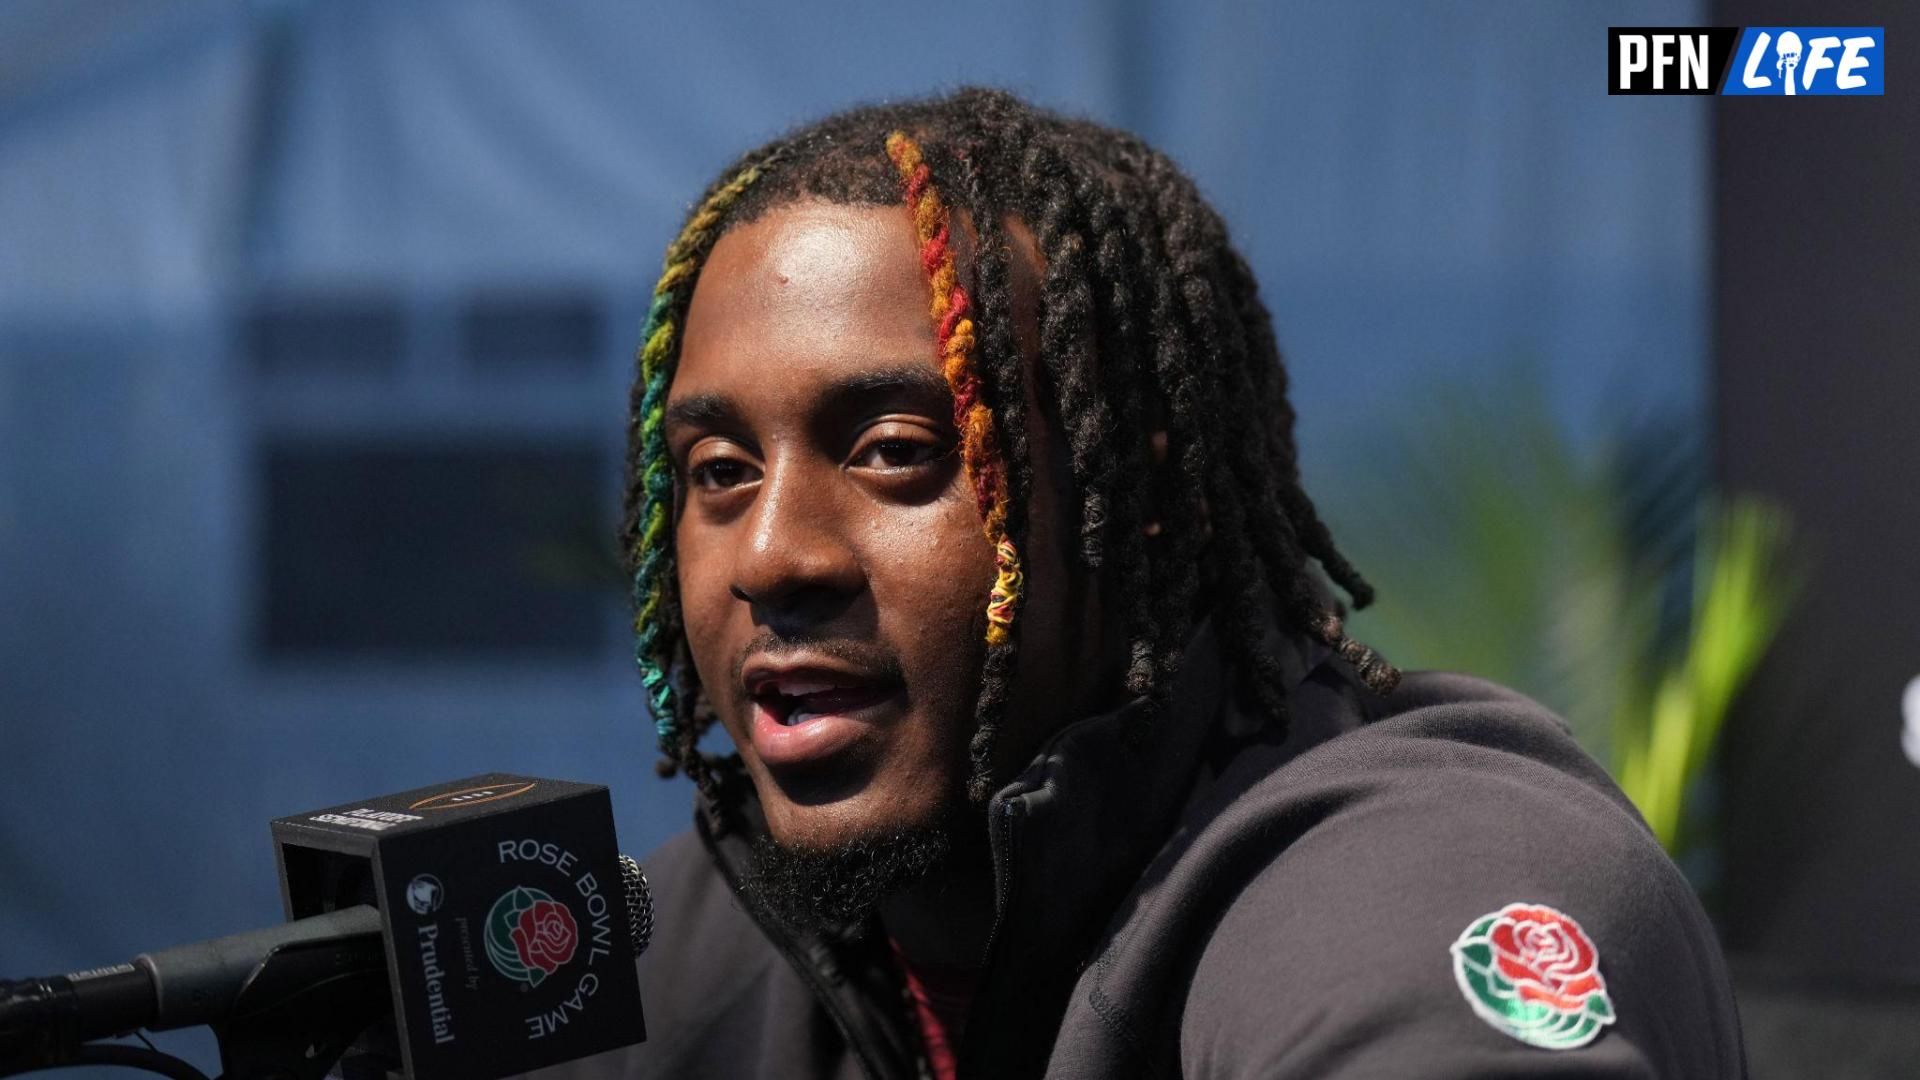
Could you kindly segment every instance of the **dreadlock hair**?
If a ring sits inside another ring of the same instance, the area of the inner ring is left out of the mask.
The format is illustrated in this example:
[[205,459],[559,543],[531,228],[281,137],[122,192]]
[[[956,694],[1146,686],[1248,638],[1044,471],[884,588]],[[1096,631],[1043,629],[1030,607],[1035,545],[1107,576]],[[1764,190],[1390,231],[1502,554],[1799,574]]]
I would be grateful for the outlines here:
[[[1391,692],[1399,671],[1345,631],[1342,608],[1319,589],[1313,564],[1363,608],[1373,590],[1338,550],[1301,484],[1284,366],[1253,273],[1229,240],[1225,224],[1173,162],[1130,134],[1035,108],[1004,92],[967,88],[944,97],[850,110],[790,133],[740,158],[705,193],[668,251],[645,325],[631,398],[622,546],[632,578],[637,658],[659,732],[663,776],[680,768],[705,789],[714,774],[696,744],[710,724],[682,632],[672,542],[674,479],[660,425],[688,306],[703,260],[727,229],[799,200],[901,206],[917,229],[943,371],[951,387],[963,461],[996,563],[985,604],[986,650],[971,753],[970,797],[983,802],[993,789],[993,750],[1018,658],[1021,563],[1032,478],[1022,359],[1013,319],[1009,218],[1028,224],[1044,261],[1039,304],[1041,378],[1047,380],[1068,447],[1081,563],[1110,573],[1125,606],[1126,691],[1147,700],[1143,723],[1162,712],[1196,618],[1213,611],[1235,670],[1263,709],[1284,726],[1286,685],[1265,633],[1271,612],[1334,649],[1375,693]],[[974,241],[970,268],[955,266],[950,230],[964,224]],[[1165,431],[1164,467],[1146,435]]]

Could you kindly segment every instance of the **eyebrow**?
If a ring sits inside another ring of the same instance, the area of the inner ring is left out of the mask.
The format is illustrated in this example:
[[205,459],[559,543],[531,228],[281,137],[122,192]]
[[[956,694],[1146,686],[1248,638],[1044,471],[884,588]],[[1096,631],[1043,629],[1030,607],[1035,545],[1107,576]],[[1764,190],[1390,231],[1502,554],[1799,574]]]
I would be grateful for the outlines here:
[[[848,410],[879,399],[905,399],[945,420],[950,420],[952,393],[944,377],[922,365],[903,365],[854,373],[829,383],[819,394],[812,410],[823,415]],[[663,417],[664,428],[669,431],[681,428],[708,428],[744,425],[743,411],[733,397],[721,391],[691,395],[668,406]]]
[[722,393],[705,393],[687,397],[668,406],[663,415],[663,428],[668,431],[683,427],[704,428],[727,425],[738,421],[739,411],[731,398]]
[[945,405],[942,416],[950,416],[952,396],[950,386],[943,376],[920,365],[893,367],[861,372],[833,382],[821,395],[823,411],[861,403],[877,398],[907,398],[922,406]]

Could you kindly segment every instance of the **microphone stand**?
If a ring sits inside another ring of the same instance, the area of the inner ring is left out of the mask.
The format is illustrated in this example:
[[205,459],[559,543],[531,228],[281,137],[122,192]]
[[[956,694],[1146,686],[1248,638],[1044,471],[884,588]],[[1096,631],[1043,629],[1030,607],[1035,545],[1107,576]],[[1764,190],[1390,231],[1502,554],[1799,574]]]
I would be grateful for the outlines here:
[[[382,1039],[377,1032],[357,1047],[354,1040],[384,1021],[390,1025],[392,1009],[384,945],[377,925],[371,932],[332,940],[289,942],[274,949],[254,967],[225,1016],[209,1024],[219,1042],[223,1071],[221,1080],[324,1080],[329,1069],[352,1047],[357,1053],[350,1061],[354,1077],[375,1077],[400,1071],[400,1063],[391,1057],[391,1036]],[[155,1050],[83,1041],[71,1021],[63,1022],[49,1007],[45,1023],[35,1024],[30,1016],[24,1029],[0,1037],[0,1076],[88,1063],[131,1065],[186,1080],[205,1080],[204,1075],[185,1063]],[[7,984],[1,998],[13,993],[51,1001],[54,995],[41,979],[28,984]]]

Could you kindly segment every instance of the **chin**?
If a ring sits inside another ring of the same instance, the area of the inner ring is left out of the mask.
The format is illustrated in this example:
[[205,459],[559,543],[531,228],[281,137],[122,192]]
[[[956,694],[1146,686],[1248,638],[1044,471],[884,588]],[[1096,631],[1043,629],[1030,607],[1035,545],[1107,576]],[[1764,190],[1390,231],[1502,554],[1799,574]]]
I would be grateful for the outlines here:
[[[906,833],[941,829],[947,825],[963,801],[957,785],[872,785],[831,800],[796,800],[776,783],[759,789],[769,831],[775,841],[787,847],[819,850],[839,848]],[[929,792],[951,791],[949,798],[929,797]]]
[[[955,847],[955,833],[937,812],[930,824],[906,824],[906,819],[849,817],[785,832],[778,829],[756,839],[742,888],[749,901],[770,916],[797,928],[851,927],[871,919],[891,897],[943,872]],[[815,806],[802,812],[820,812]]]
[[744,754],[772,839],[785,846],[825,849],[913,831],[946,827],[966,805],[964,740],[930,735],[938,727],[911,715],[881,739],[873,739],[826,760],[777,766],[754,755],[750,742]]

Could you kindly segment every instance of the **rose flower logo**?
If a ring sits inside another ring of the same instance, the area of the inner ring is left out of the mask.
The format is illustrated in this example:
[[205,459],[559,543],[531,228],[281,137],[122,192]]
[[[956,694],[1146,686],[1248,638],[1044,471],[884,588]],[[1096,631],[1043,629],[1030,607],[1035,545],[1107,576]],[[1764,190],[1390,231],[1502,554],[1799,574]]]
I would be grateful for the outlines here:
[[567,907],[539,889],[517,886],[504,894],[494,903],[487,916],[485,942],[488,957],[498,971],[509,978],[537,986],[574,957],[578,939],[576,920]]
[[1451,946],[1456,979],[1473,1010],[1498,1030],[1524,1042],[1549,1049],[1572,1049],[1589,1043],[1616,1018],[1598,967],[1597,950],[1576,920],[1545,905],[1514,903],[1475,921]]

